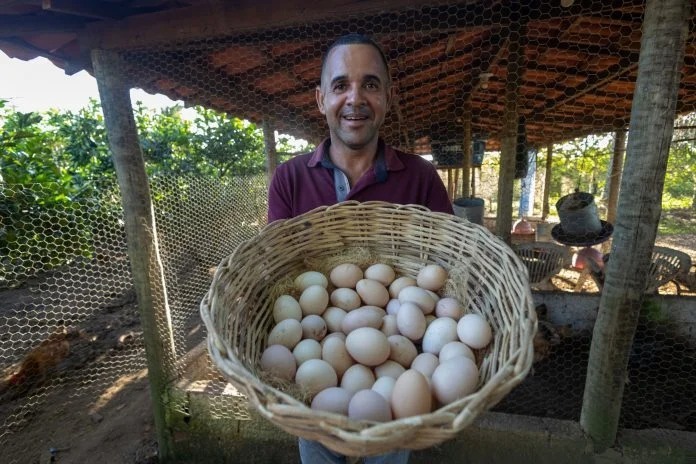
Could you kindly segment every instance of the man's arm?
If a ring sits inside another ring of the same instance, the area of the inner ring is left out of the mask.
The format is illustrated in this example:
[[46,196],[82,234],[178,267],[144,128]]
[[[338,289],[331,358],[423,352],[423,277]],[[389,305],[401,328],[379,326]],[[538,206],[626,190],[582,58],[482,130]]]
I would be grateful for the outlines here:
[[285,169],[282,165],[276,169],[269,188],[268,201],[268,223],[281,219],[287,219],[292,217],[292,211],[290,190],[286,180]]

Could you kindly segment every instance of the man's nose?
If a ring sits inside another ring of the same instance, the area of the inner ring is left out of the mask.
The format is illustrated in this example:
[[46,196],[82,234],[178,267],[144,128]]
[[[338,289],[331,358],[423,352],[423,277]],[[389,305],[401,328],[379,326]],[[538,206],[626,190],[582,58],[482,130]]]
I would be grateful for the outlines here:
[[347,102],[352,105],[357,106],[363,104],[365,100],[364,99],[363,88],[359,85],[351,85],[348,92],[347,98]]

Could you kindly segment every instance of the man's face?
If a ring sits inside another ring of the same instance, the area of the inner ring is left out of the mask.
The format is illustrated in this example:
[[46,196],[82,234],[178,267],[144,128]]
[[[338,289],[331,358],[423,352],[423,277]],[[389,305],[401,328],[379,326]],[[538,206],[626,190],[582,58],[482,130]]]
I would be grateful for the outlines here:
[[316,89],[317,102],[320,112],[326,116],[333,146],[340,144],[353,150],[358,150],[367,146],[372,142],[376,143],[379,129],[383,123],[391,101],[392,91],[386,69],[378,51],[373,46],[362,44],[352,44],[335,47],[327,58],[321,80],[321,86]]

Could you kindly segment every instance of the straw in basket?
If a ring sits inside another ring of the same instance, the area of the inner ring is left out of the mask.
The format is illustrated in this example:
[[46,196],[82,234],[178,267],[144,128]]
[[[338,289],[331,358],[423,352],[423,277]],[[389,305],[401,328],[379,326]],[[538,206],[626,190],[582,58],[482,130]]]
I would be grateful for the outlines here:
[[[264,417],[291,434],[320,442],[332,450],[351,456],[380,454],[395,449],[422,449],[453,438],[482,412],[495,405],[526,376],[532,366],[534,337],[537,322],[525,267],[509,247],[483,227],[452,215],[432,212],[420,206],[373,202],[346,202],[319,208],[292,219],[270,223],[256,237],[241,244],[232,255],[223,260],[215,273],[211,287],[201,303],[201,314],[208,331],[208,352],[221,373],[247,397],[254,408]],[[461,301],[467,313],[478,313],[490,322],[494,336],[479,365],[480,381],[477,391],[431,413],[382,423],[356,421],[338,414],[313,410],[296,397],[263,381],[259,361],[273,323],[273,303],[283,290],[278,284],[303,272],[322,263],[337,263],[355,249],[366,250],[371,259],[391,265],[399,275],[415,277],[422,266],[433,263],[447,268],[450,277],[444,293]]]

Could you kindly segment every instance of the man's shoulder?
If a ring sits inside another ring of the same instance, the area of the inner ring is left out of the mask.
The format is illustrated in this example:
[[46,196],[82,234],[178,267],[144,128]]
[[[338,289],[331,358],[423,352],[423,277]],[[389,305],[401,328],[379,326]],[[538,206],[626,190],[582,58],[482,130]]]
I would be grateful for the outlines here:
[[309,167],[309,163],[311,159],[315,152],[309,152],[307,153],[299,154],[283,162],[278,168],[283,170],[287,169],[292,170],[302,169],[306,169]]
[[395,147],[387,145],[387,149],[392,150],[392,153],[407,166],[418,166],[422,168],[434,168],[433,164],[422,156],[401,150]]

